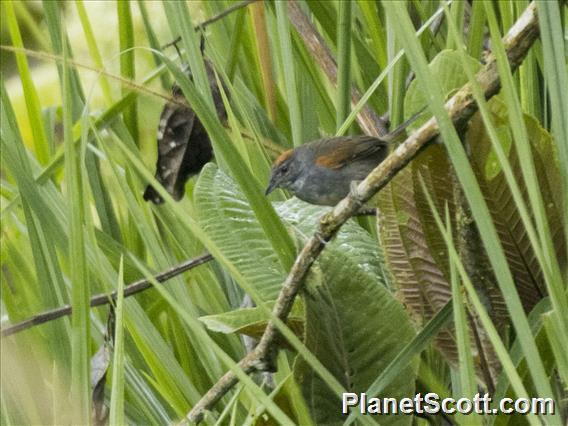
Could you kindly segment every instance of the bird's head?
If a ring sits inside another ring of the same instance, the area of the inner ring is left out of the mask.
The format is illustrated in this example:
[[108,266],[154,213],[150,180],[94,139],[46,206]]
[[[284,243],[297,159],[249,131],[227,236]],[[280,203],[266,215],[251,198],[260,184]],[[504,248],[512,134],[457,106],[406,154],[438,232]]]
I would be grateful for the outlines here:
[[288,150],[281,154],[275,161],[271,171],[271,178],[268,186],[265,192],[265,196],[269,194],[275,189],[278,188],[287,189],[295,192],[299,183],[298,180],[300,177],[302,170],[302,163],[298,157],[297,150]]

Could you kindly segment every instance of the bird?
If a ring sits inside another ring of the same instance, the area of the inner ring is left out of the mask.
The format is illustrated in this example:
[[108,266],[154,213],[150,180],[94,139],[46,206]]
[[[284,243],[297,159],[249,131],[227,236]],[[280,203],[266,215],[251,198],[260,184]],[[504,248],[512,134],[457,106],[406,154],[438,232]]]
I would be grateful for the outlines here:
[[382,139],[364,135],[318,139],[282,153],[275,161],[271,173],[271,178],[265,193],[267,195],[277,188],[287,189],[298,198],[311,204],[334,206],[350,192],[351,183],[363,180],[388,154],[388,142]]
[[389,147],[406,128],[412,122],[418,117],[422,109],[389,134],[381,138],[363,135],[323,138],[309,142],[298,147],[284,152],[276,159],[271,170],[271,177],[264,195],[268,195],[277,188],[287,189],[298,198],[311,204],[333,206],[347,196],[353,184],[363,180],[374,168],[386,158],[389,152]]

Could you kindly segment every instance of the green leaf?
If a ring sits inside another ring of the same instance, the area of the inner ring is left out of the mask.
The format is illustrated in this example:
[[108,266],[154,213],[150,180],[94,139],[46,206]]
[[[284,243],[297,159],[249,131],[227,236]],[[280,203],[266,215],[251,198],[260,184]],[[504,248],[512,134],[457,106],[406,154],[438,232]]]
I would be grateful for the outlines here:
[[336,128],[339,129],[342,123],[348,115],[351,104],[351,68],[352,64],[351,55],[352,14],[353,7],[352,2],[339,2],[337,29],[338,38],[337,43],[338,69],[338,82],[337,97]]
[[[388,288],[391,287],[390,278],[385,274],[382,253],[377,246],[376,240],[354,221],[350,221],[343,225],[340,232],[328,245],[322,256],[330,255],[342,263],[348,263],[371,277],[376,283]],[[274,204],[278,213],[293,229],[298,239],[302,242],[306,240],[306,236],[311,235],[319,222],[319,220],[329,209],[325,207],[311,205],[296,198],[292,198],[286,202]]]
[[305,142],[302,135],[301,112],[296,81],[296,68],[294,62],[290,32],[288,19],[287,6],[286,2],[275,2],[280,47],[282,66],[283,75],[288,102],[293,143],[296,147]]
[[[68,64],[64,63],[62,75],[63,122],[64,130],[65,162],[65,180],[69,195],[67,212],[70,222],[70,242],[68,248],[68,255],[70,260],[71,298],[71,304],[73,308],[72,325],[72,393],[74,409],[74,420],[79,423],[87,423],[90,416],[89,381],[90,373],[89,367],[90,354],[89,350],[90,328],[89,306],[90,284],[86,260],[86,254],[85,233],[83,227],[85,212],[85,200],[82,193],[84,176],[83,164],[84,160],[82,149],[74,144],[72,134],[73,94]],[[65,44],[63,50],[65,61],[67,58],[67,50]],[[86,140],[82,138],[82,144],[86,144]]]
[[[126,0],[117,3],[118,26],[120,49],[121,53],[120,58],[120,70],[121,76],[129,80],[134,80],[135,76],[134,45],[134,32],[131,9],[130,0]],[[136,101],[126,108],[123,114],[125,124],[126,124],[133,139],[138,143],[138,128],[137,107]],[[128,90],[123,90],[123,96],[126,95]]]
[[[203,316],[199,318],[210,330],[227,334],[232,333],[239,333],[258,338],[261,336],[269,320],[269,316],[267,315],[265,310],[257,307],[251,308],[243,308],[220,314]],[[287,324],[298,336],[303,337],[304,321],[304,314],[303,305],[301,299],[297,299],[287,320]],[[266,306],[273,306],[273,302],[269,302]]]
[[[456,52],[452,50],[443,50],[435,56],[433,60],[429,63],[428,67],[438,80],[442,88],[442,92],[446,98],[450,96],[452,92],[464,85],[468,80],[467,75],[464,71],[464,67],[461,56]],[[415,78],[410,84],[404,100],[404,106],[405,116],[408,118],[413,112],[421,109],[428,104],[427,98],[427,94],[421,90]],[[430,113],[425,113],[422,117],[413,122],[409,127],[413,129],[419,128],[430,117]],[[468,58],[470,65],[475,72],[481,68],[481,64],[473,58]]]
[[[561,268],[558,261],[553,244],[549,218],[547,217],[546,204],[542,197],[531,147],[526,126],[524,122],[519,98],[508,62],[508,57],[500,33],[496,16],[493,9],[484,4],[488,20],[493,48],[496,59],[497,68],[501,82],[503,97],[506,103],[515,148],[518,155],[520,168],[529,201],[526,205],[530,208],[538,235],[538,243],[533,239],[534,250],[543,250],[540,256],[547,281],[547,289],[550,296],[557,323],[557,329],[561,334],[555,337],[564,341],[568,339],[568,319],[564,313],[568,311],[568,300],[565,293],[565,287],[560,285],[563,279]],[[560,145],[558,151],[561,159],[565,151]],[[566,112],[565,105],[558,104],[559,109]],[[564,209],[564,217],[566,218],[566,209]],[[563,186],[566,193],[567,188]],[[545,386],[540,389],[544,390]]]
[[[412,340],[408,342],[392,360],[389,365],[382,369],[380,373],[366,391],[368,397],[374,397],[383,394],[384,389],[392,383],[410,365],[417,355],[419,355],[442,330],[447,326],[450,321],[452,312],[452,305],[450,301],[414,336]],[[344,423],[346,426],[351,424],[355,418],[353,411]]]
[[[548,98],[551,105],[552,128],[556,141],[558,156],[561,160],[561,164],[562,187],[564,191],[563,204],[564,216],[565,238],[568,243],[568,195],[567,197],[568,187],[568,95],[565,89],[568,85],[566,61],[566,40],[561,35],[566,33],[562,29],[562,14],[558,8],[562,5],[551,2],[537,2],[538,15],[541,28],[544,62],[543,71],[549,94]],[[564,7],[564,18],[567,12]]]
[[[27,59],[25,53],[16,53],[16,60],[20,77],[22,82],[27,111],[33,136],[33,140],[36,154],[40,163],[44,164],[49,160],[47,138],[42,124],[41,107],[39,97],[32,79]],[[15,47],[24,47],[20,31],[14,10],[12,1],[2,3],[5,11],[8,28],[12,42]]]
[[113,368],[110,405],[109,420],[109,424],[118,425],[125,424],[124,405],[124,389],[125,385],[124,362],[124,326],[123,315],[124,293],[123,260],[122,256],[119,267],[119,278],[117,288],[117,297],[115,313],[115,323],[113,355]]
[[[543,273],[511,192],[503,172],[499,166],[491,142],[480,117],[476,115],[472,120],[466,135],[466,140],[472,148],[472,164],[495,224],[515,280],[516,286],[526,311],[530,312],[534,306],[546,293],[546,286]],[[561,261],[561,268],[565,266],[566,261],[562,222],[558,204],[560,182],[557,164],[550,151],[552,142],[549,134],[530,117],[525,115],[528,137],[532,147],[532,153],[542,198],[545,204],[557,258]],[[514,148],[510,146],[512,137],[507,119],[507,111],[502,102],[490,102],[493,117],[505,151],[508,155],[510,166],[526,202],[526,188],[523,182],[518,157]]]
[[[99,69],[104,69],[103,61],[93,31],[88,15],[86,12],[83,0],[77,0],[75,4],[77,11],[88,47],[90,55],[95,65]],[[112,96],[110,86],[106,75],[100,75],[99,78],[100,87],[103,93],[105,100],[109,106],[112,104]]]
[[217,169],[216,165],[208,164],[203,168],[196,186],[194,196],[199,224],[207,234],[217,245],[223,249],[225,255],[232,261],[242,274],[258,291],[264,301],[275,300],[285,276],[285,272],[250,207],[229,177]]
[[[328,253],[321,258],[316,272],[309,283],[305,300],[306,308],[306,345],[345,388],[347,392],[365,392],[375,379],[377,371],[383,370],[414,337],[415,332],[408,316],[401,305],[385,287],[349,262]],[[300,359],[295,368],[295,373],[301,385],[303,393],[316,423],[330,425],[343,423],[344,417],[339,409],[341,402],[322,380]],[[404,367],[397,377],[384,391],[384,395],[397,398],[413,394],[416,374],[416,364]],[[380,418],[381,424],[411,424],[411,416],[390,416]]]
[[[373,372],[378,371],[392,360],[397,353],[413,336],[414,332],[408,316],[400,304],[390,293],[388,277],[384,274],[382,256],[371,236],[352,220],[343,226],[340,232],[321,255],[316,271],[312,275],[311,282],[320,278],[323,282],[307,286],[307,296],[303,299],[306,306],[306,345],[332,374],[341,382],[348,391],[364,391],[372,382],[375,376]],[[305,361],[298,361],[296,372],[314,418],[318,423],[342,422],[342,417],[337,410],[332,410],[331,406],[337,404],[335,393],[329,389],[323,380],[315,374]],[[327,208],[310,205],[295,198],[277,205],[277,211],[286,222],[290,224],[301,241],[310,234]],[[401,370],[400,381],[396,381],[388,388],[388,392],[412,393],[415,369],[406,366]],[[353,373],[348,381],[345,380],[349,372]],[[396,327],[384,326],[395,323]]]

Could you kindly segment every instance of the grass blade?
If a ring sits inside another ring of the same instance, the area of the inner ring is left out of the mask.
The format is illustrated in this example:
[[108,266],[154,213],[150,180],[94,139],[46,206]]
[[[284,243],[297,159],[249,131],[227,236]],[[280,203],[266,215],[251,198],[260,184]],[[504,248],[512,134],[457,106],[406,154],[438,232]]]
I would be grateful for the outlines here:
[[351,101],[351,58],[352,6],[352,2],[349,1],[339,2],[339,14],[337,34],[338,34],[337,50],[338,64],[338,80],[337,99],[336,126],[338,130],[349,113]]
[[117,288],[117,296],[115,312],[115,329],[114,336],[113,359],[112,364],[113,368],[110,405],[109,424],[114,425],[121,425],[125,424],[124,407],[124,388],[125,384],[124,380],[125,376],[124,371],[124,333],[123,310],[124,296],[123,292],[124,288],[123,257],[121,257],[118,275],[119,277]]
[[[22,83],[29,121],[33,136],[35,153],[40,163],[45,164],[49,159],[47,138],[45,134],[41,112],[41,106],[37,92],[32,79],[27,59],[24,53],[15,53],[20,78]],[[13,46],[19,48],[24,48],[23,43],[15,13],[12,1],[5,1],[3,5],[6,15],[6,19]]]
[[[104,65],[89,19],[84,6],[83,0],[76,0],[75,4],[89,50],[90,55],[96,67],[100,69],[104,69]],[[110,87],[106,75],[100,75],[99,78],[100,86],[108,106],[112,105],[112,96]]]
[[[552,131],[556,140],[561,171],[564,198],[563,202],[565,238],[568,245],[568,195],[568,147],[568,94],[566,88],[568,84],[568,71],[566,65],[566,51],[565,41],[562,36],[561,15],[559,8],[560,4],[553,2],[537,2],[537,6],[543,47],[544,64],[543,71],[549,94],[548,99],[551,105],[552,123]],[[566,17],[566,8],[564,8],[564,17]]]
[[292,48],[291,37],[288,19],[287,6],[286,2],[275,2],[278,33],[283,74],[288,102],[288,108],[290,116],[290,124],[292,131],[292,135],[293,145],[296,147],[304,143],[304,140],[302,131],[303,127],[301,121],[301,110],[299,102],[298,89],[296,82],[296,70],[294,64],[294,58]]
[[[117,9],[119,33],[119,47],[121,52],[120,61],[120,66],[121,76],[130,80],[135,80],[135,71],[134,50],[132,50],[134,46],[134,31],[131,12],[130,0],[126,0],[117,2]],[[137,107],[136,102],[127,107],[123,113],[124,121],[127,126],[132,137],[137,143],[138,139],[138,130]],[[127,94],[123,89],[123,97]]]
[[[73,101],[71,79],[68,66],[64,63],[62,71],[62,89],[65,156],[65,172],[66,186],[69,190],[68,213],[70,220],[70,240],[68,256],[71,261],[70,273],[73,315],[72,316],[72,363],[71,367],[72,385],[72,394],[74,409],[74,420],[80,424],[88,424],[90,420],[90,352],[89,347],[90,339],[89,298],[90,294],[85,253],[85,243],[83,227],[84,207],[82,161],[81,149],[74,144],[72,135],[73,123]],[[63,48],[64,59],[67,59],[67,49],[64,43]]]

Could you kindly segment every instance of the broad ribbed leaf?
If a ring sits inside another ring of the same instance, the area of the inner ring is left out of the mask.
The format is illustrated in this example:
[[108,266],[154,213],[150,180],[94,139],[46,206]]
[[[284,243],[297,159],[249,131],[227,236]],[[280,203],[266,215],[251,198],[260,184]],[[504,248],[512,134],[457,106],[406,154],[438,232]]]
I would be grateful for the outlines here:
[[[350,263],[367,274],[375,281],[388,287],[390,283],[384,271],[383,255],[377,246],[376,241],[354,221],[348,221],[341,229],[339,233],[328,246],[324,252],[324,256],[329,253],[335,256],[341,256],[341,261]],[[306,236],[311,236],[316,228],[318,221],[328,208],[311,205],[300,200],[294,198],[284,203],[276,203],[276,211],[294,230],[299,240],[304,241]]]
[[[275,299],[285,277],[270,244],[266,241],[262,230],[244,197],[229,177],[211,164],[204,168],[196,185],[195,198],[199,222],[210,237],[224,249],[225,253],[239,268],[241,272],[261,293],[266,301]],[[345,225],[326,251],[335,255],[342,255],[342,261],[351,262],[353,266],[368,274],[373,280],[387,286],[388,281],[384,274],[382,264],[382,255],[372,237],[353,221]],[[308,204],[295,199],[276,205],[278,214],[287,222],[298,238],[302,240],[314,231],[318,220],[328,209]]]
[[[384,273],[383,258],[374,239],[354,221],[348,221],[322,254],[308,281],[307,296],[303,299],[306,306],[305,344],[348,390],[354,392],[364,392],[376,377],[377,372],[386,366],[415,334],[409,316],[390,291],[389,277]],[[300,360],[295,370],[313,417],[318,424],[341,424],[345,419],[337,409],[340,402],[335,395],[304,361]],[[318,220],[327,209],[310,205],[296,199],[278,205],[277,211],[286,222],[293,226],[301,241],[313,233]],[[413,393],[415,372],[414,367],[410,365],[385,391],[385,395],[402,397]],[[381,424],[408,424],[412,419],[408,417],[381,418]]]
[[[433,217],[421,187],[419,177],[423,180],[440,213],[447,207],[450,212],[451,224],[456,236],[460,235],[459,229],[465,229],[470,225],[460,220],[456,203],[459,192],[455,184],[456,180],[443,146],[435,143],[424,151],[383,190],[379,198],[381,238],[391,272],[395,277],[396,285],[406,305],[419,322],[427,321],[451,299],[451,289],[449,283],[449,269],[447,248]],[[447,93],[464,84],[467,78],[462,69],[461,60],[454,51],[443,51],[429,64],[440,78]],[[499,294],[495,292],[493,286],[485,284],[478,289],[485,295],[497,323],[504,324],[504,307]],[[453,332],[445,331],[436,338],[436,345],[451,362],[457,362],[457,350]],[[424,97],[413,81],[405,99],[406,111],[415,111],[425,103]],[[490,352],[485,357],[498,369]],[[472,350],[477,358],[478,349],[472,339]],[[481,330],[480,332],[483,347],[487,346]],[[463,239],[465,248],[473,242]],[[478,63],[472,60],[474,66],[479,67]]]
[[[320,284],[307,285],[305,330],[305,344],[334,376],[349,390],[363,392],[370,386],[378,371],[387,365],[415,334],[407,313],[389,291],[387,279],[383,273],[382,256],[373,238],[352,220],[344,226],[339,234],[323,253],[311,277],[321,277]],[[195,199],[200,223],[208,234],[223,250],[267,301],[274,300],[284,278],[277,259],[273,252],[243,195],[229,177],[211,164],[203,169],[195,189]],[[337,397],[306,363],[300,361],[296,371],[316,422],[328,424],[342,422],[342,417],[336,408],[338,403]],[[301,242],[313,233],[318,219],[327,210],[293,199],[277,205],[277,211]],[[258,310],[241,310],[201,318],[210,328],[225,332],[241,332],[257,334],[264,328],[266,321]],[[415,371],[411,365],[385,392],[389,395],[403,396],[413,394]],[[412,419],[402,416],[398,421],[408,423]]]
[[[496,160],[492,150],[490,141],[479,116],[475,116],[467,134],[467,141],[471,144],[474,169],[494,221],[525,309],[528,313],[545,294],[545,284],[541,269],[503,173],[493,164]],[[551,140],[549,134],[536,124],[532,118],[525,114],[525,120],[533,150],[534,161],[540,188],[545,204],[558,259],[565,259],[562,225],[558,202],[559,175],[556,162],[551,153]],[[500,133],[507,149],[510,144],[511,134],[506,122],[507,113],[500,102],[492,102],[492,110],[496,122],[501,124]],[[526,202],[528,199],[525,187],[522,182],[521,170],[515,150],[511,149],[509,156],[509,161]]]
[[[447,249],[431,217],[431,213],[421,192],[413,189],[411,169],[407,168],[397,175],[391,183],[381,191],[378,198],[379,212],[378,226],[382,245],[385,251],[387,265],[394,278],[396,288],[400,297],[418,324],[424,324],[440,310],[451,297],[449,282],[442,273],[441,266],[447,273]],[[436,345],[450,361],[457,362],[457,349],[453,333],[443,330],[436,339]],[[439,150],[435,147],[431,147],[415,160],[423,172]],[[445,195],[452,194],[451,183],[444,186],[450,190]],[[427,182],[431,183],[429,175],[424,178]],[[441,193],[440,203],[446,202]]]
[[409,261],[412,267],[424,298],[424,302],[430,305],[435,312],[445,305],[450,295],[446,287],[448,282],[444,274],[431,255],[431,250],[426,239],[420,216],[416,205],[412,174],[410,169],[406,169],[403,173],[399,174],[399,178],[393,182],[393,202],[397,212],[398,224],[402,242]]
[[420,314],[415,317],[420,321],[425,317],[430,317],[432,313],[430,305],[425,303],[412,267],[407,257],[398,226],[397,213],[393,201],[393,187],[394,183],[399,177],[397,176],[384,188],[380,192],[377,198],[379,209],[378,219],[377,221],[381,245],[385,251],[385,258],[388,271],[392,274],[396,288],[400,294],[400,298],[407,304],[414,306],[422,306],[426,310],[425,315]]
[[[412,177],[415,202],[416,207],[424,233],[424,237],[430,249],[430,254],[446,277],[450,276],[447,247],[440,233],[420,183],[420,177],[426,186],[438,211],[443,212],[447,206],[450,212],[455,212],[454,193],[454,175],[447,157],[445,149],[442,145],[435,144],[423,151],[412,163]],[[452,229],[456,228],[455,215],[451,214],[450,218]]]
[[[381,238],[386,253],[387,263],[405,303],[419,320],[429,319],[451,296],[447,278],[449,273],[446,247],[422,192],[418,176],[422,178],[440,213],[448,206],[457,246],[471,251],[477,247],[475,239],[469,240],[459,232],[471,227],[456,205],[459,194],[455,185],[455,179],[444,149],[440,144],[428,148],[415,159],[410,168],[400,173],[379,197]],[[510,191],[480,119],[476,116],[469,124],[465,136],[465,142],[470,148],[473,167],[490,210],[525,309],[529,312],[544,294],[545,288],[541,271]],[[565,259],[563,236],[558,205],[559,174],[549,135],[530,116],[524,115],[533,149],[536,169],[547,210],[558,258]],[[490,270],[486,273],[480,272],[487,263],[484,252],[478,252],[471,267],[473,283],[481,293],[498,329],[503,330],[508,321],[506,307]],[[445,51],[438,55],[430,65],[440,77],[444,87],[448,92],[464,83],[466,78],[455,52]],[[505,108],[497,98],[491,104],[500,139],[505,149],[509,151],[512,141]],[[440,335],[436,345],[450,360],[455,361],[456,349],[451,335]],[[423,95],[411,84],[405,103],[407,110],[412,111],[424,102]],[[509,160],[526,199],[526,191],[521,182],[521,173],[517,157],[511,151]],[[499,369],[488,347],[486,355],[491,365]],[[483,331],[479,329],[483,345],[487,347]]]
[[247,201],[231,179],[212,164],[207,164],[201,173],[195,189],[195,201],[199,222],[205,232],[218,246],[223,248],[224,253],[236,266],[245,278],[253,285],[265,301],[275,300],[285,277],[285,274],[280,263]]
[[[340,256],[329,253],[320,257],[319,264],[308,285],[308,296],[304,299],[306,306],[306,327],[305,344],[348,391],[357,393],[366,391],[381,370],[385,368],[411,339],[415,333],[407,313],[390,292],[370,275]],[[335,395],[301,358],[296,366],[295,372],[313,417],[317,424],[333,425],[342,424],[345,419],[338,408],[341,402]],[[415,366],[411,365],[404,369],[397,379],[384,390],[383,395],[398,398],[414,394]],[[380,417],[381,424],[411,424],[411,416],[399,417]]]

